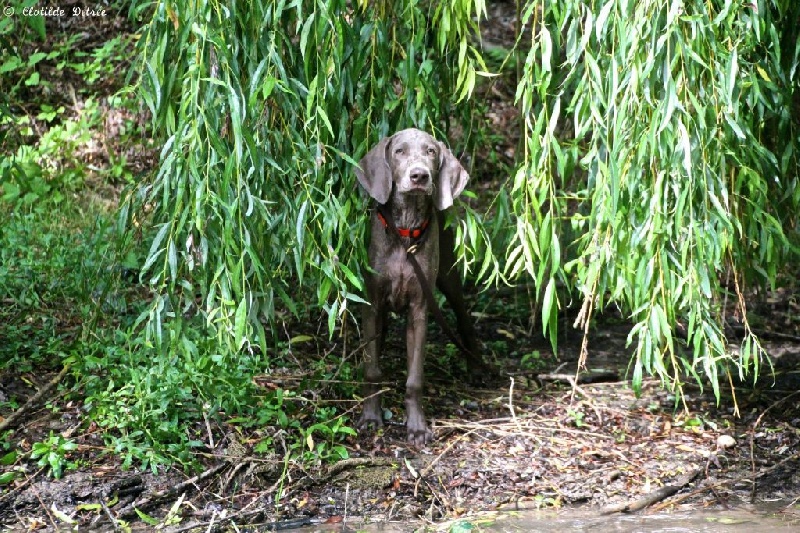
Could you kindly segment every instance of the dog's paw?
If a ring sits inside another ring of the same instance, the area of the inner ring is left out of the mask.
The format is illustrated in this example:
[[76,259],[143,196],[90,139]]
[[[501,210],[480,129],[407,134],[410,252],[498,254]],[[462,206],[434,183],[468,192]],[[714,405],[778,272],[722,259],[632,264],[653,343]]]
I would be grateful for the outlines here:
[[358,430],[376,430],[382,428],[384,425],[381,414],[378,412],[368,412],[365,410],[362,415],[357,424]]
[[424,415],[421,410],[413,409],[409,409],[408,416],[406,424],[407,428],[407,440],[409,444],[419,447],[423,447],[428,443],[433,440],[433,434],[426,422]]
[[419,428],[413,428],[409,426],[407,429],[407,440],[409,444],[419,447],[423,447],[433,440],[433,432],[426,426]]

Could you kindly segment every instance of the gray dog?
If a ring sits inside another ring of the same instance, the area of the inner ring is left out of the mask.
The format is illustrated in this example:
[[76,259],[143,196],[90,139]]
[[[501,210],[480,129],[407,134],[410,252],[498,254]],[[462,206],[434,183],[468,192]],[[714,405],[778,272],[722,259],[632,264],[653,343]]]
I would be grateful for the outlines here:
[[[372,217],[369,256],[371,270],[366,277],[367,295],[370,305],[364,307],[363,326],[367,344],[364,393],[366,398],[359,428],[378,427],[383,425],[378,382],[381,378],[379,358],[383,348],[388,310],[408,311],[406,334],[408,375],[406,385],[407,439],[412,444],[421,446],[433,439],[421,406],[427,325],[428,304],[419,281],[407,257],[407,250],[413,246],[415,256],[431,289],[434,282],[445,295],[455,312],[460,335],[472,356],[470,364],[477,363],[477,338],[463,299],[460,278],[452,268],[454,260],[452,231],[444,231],[442,211],[450,207],[466,186],[469,175],[447,147],[426,133],[416,129],[406,129],[382,140],[364,156],[356,173],[359,182],[369,195],[379,204]],[[393,219],[396,231],[390,229],[389,217]]]

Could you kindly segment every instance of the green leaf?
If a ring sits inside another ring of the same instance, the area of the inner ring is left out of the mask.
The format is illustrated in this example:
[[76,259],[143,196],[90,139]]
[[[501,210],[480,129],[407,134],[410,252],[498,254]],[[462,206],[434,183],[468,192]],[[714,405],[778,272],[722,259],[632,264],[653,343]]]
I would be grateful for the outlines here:
[[312,28],[316,18],[316,13],[312,12],[307,18],[304,23],[301,32],[300,37],[299,50],[303,59],[306,59],[306,55],[308,50],[308,39]]
[[302,253],[305,238],[306,224],[306,212],[309,206],[309,200],[305,199],[301,205],[298,214],[295,227],[298,250]]
[[555,279],[551,277],[549,280],[545,290],[542,302],[542,315],[543,335],[547,335],[548,328],[552,321],[552,315],[557,315],[558,309],[558,301],[555,289]]
[[38,72],[34,72],[25,80],[24,84],[27,86],[34,86],[39,84],[40,76]]
[[41,40],[45,40],[46,36],[46,31],[44,17],[40,15],[35,15],[37,16],[24,17],[26,22],[35,30]]
[[329,134],[333,137],[335,135],[334,130],[329,119],[327,114],[322,107],[318,105],[316,108],[317,115],[321,118],[327,129]]
[[539,35],[541,50],[541,66],[544,72],[549,72],[553,69],[551,63],[553,46],[550,33],[546,26],[542,26],[540,35]]
[[134,506],[134,510],[141,520],[147,524],[151,526],[156,526],[160,524],[159,520],[147,514],[135,507]]
[[732,118],[729,114],[725,113],[723,115],[727,123],[739,139],[743,140],[747,139],[743,131],[737,122],[737,121]]
[[8,452],[1,457],[0,458],[0,465],[8,466],[15,463],[18,455],[16,450],[11,450],[13,451]]
[[47,56],[47,54],[43,52],[37,52],[33,54],[28,58],[27,64],[31,67],[35,65]]
[[733,93],[736,86],[736,81],[738,74],[738,52],[737,48],[734,48],[731,54],[730,60],[727,71],[727,84],[726,88],[727,94],[727,101],[731,106],[734,102]]
[[354,274],[346,265],[339,263],[338,267],[342,270],[348,280],[352,285],[352,286],[358,290],[363,290],[363,285],[361,279]]
[[167,255],[169,268],[170,272],[170,276],[173,282],[177,279],[177,252],[174,240],[170,240],[168,246],[168,250]]
[[88,511],[97,513],[103,510],[101,504],[97,503],[87,503],[85,504],[80,504],[76,506],[76,511]]
[[22,64],[22,60],[17,56],[11,56],[4,61],[0,66],[0,74],[10,72],[19,68]]
[[600,41],[605,35],[607,31],[606,22],[608,18],[612,8],[614,7],[616,0],[608,0],[605,5],[601,8],[596,21],[594,25],[596,37]]
[[234,339],[236,346],[240,347],[244,345],[247,322],[247,310],[248,308],[246,299],[242,299],[236,309],[234,321]]

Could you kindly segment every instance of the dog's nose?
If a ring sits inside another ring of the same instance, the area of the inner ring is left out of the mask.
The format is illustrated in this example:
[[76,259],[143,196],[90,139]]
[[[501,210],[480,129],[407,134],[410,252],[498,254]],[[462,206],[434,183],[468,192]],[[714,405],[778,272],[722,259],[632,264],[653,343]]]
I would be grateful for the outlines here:
[[411,169],[410,176],[411,181],[415,184],[425,184],[429,180],[430,176],[429,172],[427,170],[420,168]]

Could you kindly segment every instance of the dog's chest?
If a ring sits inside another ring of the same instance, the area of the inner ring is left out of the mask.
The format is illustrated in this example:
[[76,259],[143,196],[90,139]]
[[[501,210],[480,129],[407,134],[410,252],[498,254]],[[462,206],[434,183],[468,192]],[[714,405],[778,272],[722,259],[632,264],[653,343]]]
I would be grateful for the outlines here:
[[[386,262],[382,266],[379,278],[382,291],[385,300],[393,310],[406,309],[411,302],[421,302],[423,295],[421,284],[412,265],[408,259],[406,251],[402,249],[398,249],[389,255]],[[435,279],[435,271],[424,274],[428,279],[421,282],[431,284]]]

